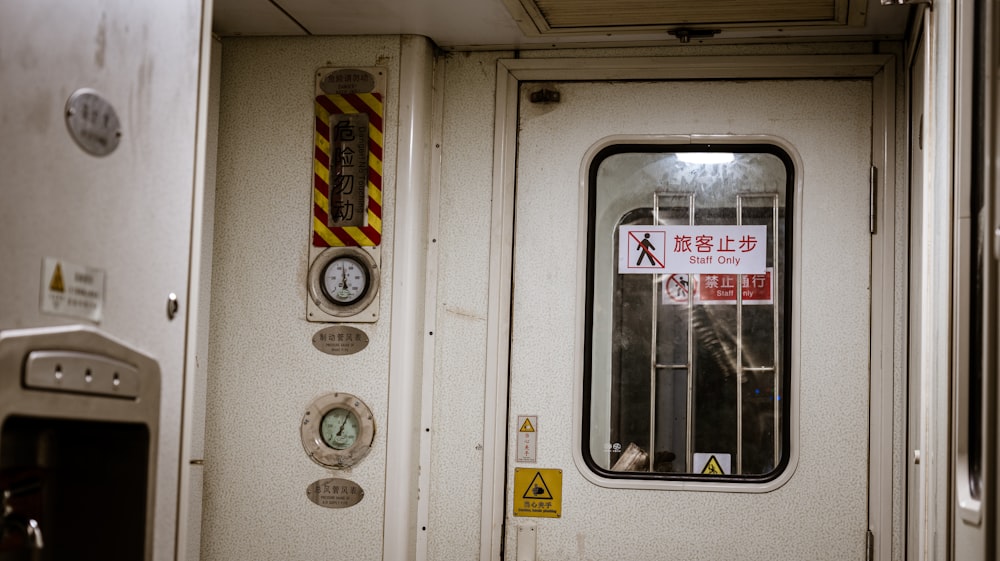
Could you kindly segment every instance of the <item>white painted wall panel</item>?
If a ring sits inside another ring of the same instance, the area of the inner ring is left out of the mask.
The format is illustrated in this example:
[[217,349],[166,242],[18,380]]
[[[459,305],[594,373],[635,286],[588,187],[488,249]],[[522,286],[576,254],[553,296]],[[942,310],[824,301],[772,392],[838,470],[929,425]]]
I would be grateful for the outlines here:
[[[202,558],[209,560],[270,559],[381,560],[385,477],[386,435],[392,258],[400,38],[396,37],[333,38],[228,39],[223,42],[222,82],[207,400]],[[320,66],[387,66],[389,83],[385,112],[383,228],[380,320],[373,324],[355,324],[369,336],[369,346],[357,354],[337,357],[321,353],[310,343],[313,334],[326,325],[305,322],[308,245],[311,241],[314,74]],[[305,455],[299,437],[300,420],[311,399],[336,390],[359,395],[373,411],[377,427],[373,451],[349,473],[326,470]],[[366,493],[359,505],[346,509],[321,509],[306,498],[307,485],[325,477],[345,477],[358,483]]]
[[478,558],[482,460],[488,281],[493,149],[493,108],[497,53],[469,53],[447,57],[445,69],[443,157],[441,177],[440,229],[438,235],[440,281],[437,288],[438,308],[437,312],[430,500],[427,560],[460,561]]
[[[196,140],[196,121],[202,2],[193,0],[151,3],[120,0],[91,0],[79,2],[40,1],[0,3],[0,126],[0,264],[0,329],[73,324],[75,319],[40,314],[41,261],[47,256],[101,269],[107,274],[104,319],[96,326],[153,356],[161,364],[162,380],[154,553],[157,560],[174,559],[186,315]],[[122,141],[115,153],[99,158],[83,152],[68,135],[63,117],[67,97],[82,86],[97,89],[114,105],[122,124]],[[180,297],[181,315],[172,322],[166,318],[166,298],[172,291]]]

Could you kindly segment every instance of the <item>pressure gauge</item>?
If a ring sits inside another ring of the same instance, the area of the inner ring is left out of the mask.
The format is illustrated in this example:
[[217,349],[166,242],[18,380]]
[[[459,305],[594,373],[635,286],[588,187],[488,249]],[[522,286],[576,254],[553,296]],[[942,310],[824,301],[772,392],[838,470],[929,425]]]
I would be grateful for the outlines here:
[[363,248],[351,247],[327,248],[314,259],[309,271],[309,294],[311,302],[318,310],[309,314],[312,321],[323,321],[323,314],[334,318],[350,318],[355,321],[372,321],[373,313],[365,314],[375,305],[379,286],[380,277],[377,263],[370,253]]
[[322,396],[311,403],[303,416],[301,426],[301,437],[304,449],[311,459],[321,465],[335,469],[342,469],[351,467],[363,459],[371,449],[375,432],[374,418],[369,408],[356,396],[346,393],[339,392]]
[[326,298],[337,305],[348,306],[361,300],[371,288],[368,270],[358,258],[353,255],[343,255],[332,258],[322,269],[321,288]]
[[350,448],[357,440],[360,431],[358,418],[352,410],[339,407],[335,407],[326,413],[322,418],[320,426],[320,433],[322,441],[331,448],[338,450],[344,450]]

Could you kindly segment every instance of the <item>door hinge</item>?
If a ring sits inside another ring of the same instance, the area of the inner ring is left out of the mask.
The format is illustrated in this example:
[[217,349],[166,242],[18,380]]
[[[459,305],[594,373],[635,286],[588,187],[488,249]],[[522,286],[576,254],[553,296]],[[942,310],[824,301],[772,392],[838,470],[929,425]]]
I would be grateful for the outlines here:
[[874,556],[875,544],[874,535],[871,529],[868,529],[866,533],[866,561],[874,561]]
[[878,178],[877,169],[873,164],[870,169],[870,204],[869,213],[870,232],[873,236],[876,232],[877,226],[877,188]]

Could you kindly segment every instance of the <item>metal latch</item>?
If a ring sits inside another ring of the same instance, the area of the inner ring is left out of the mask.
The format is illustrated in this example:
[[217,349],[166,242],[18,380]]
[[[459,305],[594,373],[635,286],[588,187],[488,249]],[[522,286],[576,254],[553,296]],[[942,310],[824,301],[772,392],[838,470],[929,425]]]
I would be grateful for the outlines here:
[[692,38],[699,39],[711,38],[720,33],[722,30],[714,29],[702,29],[678,28],[676,29],[668,30],[668,34],[676,37],[680,42],[685,44],[690,43]]
[[536,91],[531,92],[529,98],[532,103],[559,103],[561,100],[561,95],[559,91],[547,88],[543,88]]

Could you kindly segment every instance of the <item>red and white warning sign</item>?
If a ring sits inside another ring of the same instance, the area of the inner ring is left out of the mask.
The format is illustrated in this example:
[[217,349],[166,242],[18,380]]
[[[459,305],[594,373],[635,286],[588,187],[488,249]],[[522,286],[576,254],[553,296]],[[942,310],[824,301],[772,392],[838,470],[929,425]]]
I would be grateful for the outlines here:
[[691,289],[689,275],[681,273],[676,273],[669,276],[663,283],[664,289],[664,295],[663,302],[666,304],[670,303],[687,304],[689,300]]
[[666,259],[667,234],[662,227],[648,226],[622,226],[619,230],[619,273],[665,273]]
[[773,305],[772,269],[768,268],[764,274],[747,274],[743,275],[727,274],[700,274],[696,275],[672,274],[663,283],[662,304],[685,304],[689,302],[688,291],[693,294],[692,303],[701,305],[724,304],[736,304],[741,293],[743,305]]
[[702,225],[697,226],[620,226],[619,231],[619,249],[618,272],[622,274],[690,273],[707,274],[765,274],[767,259],[767,225]]
[[733,304],[737,302],[738,293],[740,293],[744,304],[773,304],[772,287],[772,272],[770,268],[763,274],[731,275],[727,274],[713,275],[698,275],[697,299],[700,304]]

